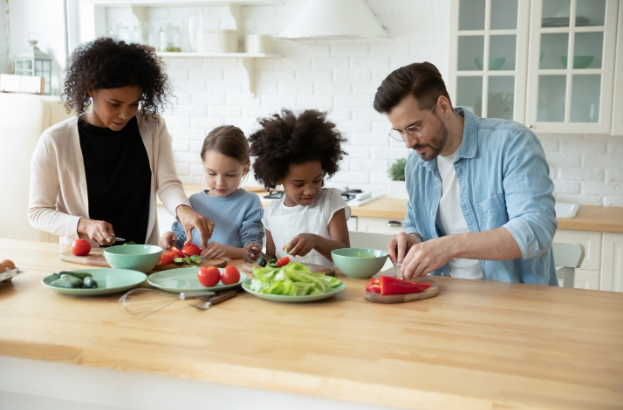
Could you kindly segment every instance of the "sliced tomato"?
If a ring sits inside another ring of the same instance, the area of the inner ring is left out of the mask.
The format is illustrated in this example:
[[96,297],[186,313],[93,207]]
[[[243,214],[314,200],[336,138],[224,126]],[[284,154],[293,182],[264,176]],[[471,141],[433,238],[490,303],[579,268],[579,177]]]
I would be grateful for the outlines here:
[[175,252],[175,256],[173,257],[183,257],[185,256],[182,250],[181,250],[174,246],[172,246],[171,249],[171,251]]
[[162,253],[158,263],[159,265],[163,265],[172,264],[173,262],[174,257],[176,257],[176,253],[172,251],[168,251],[170,252],[164,252]]
[[194,255],[198,255],[202,254],[200,249],[197,245],[193,244],[188,244],[190,245],[185,245],[182,249],[182,251],[185,255],[190,256]]
[[277,265],[281,267],[286,265],[290,263],[290,259],[289,256],[284,256],[284,257],[277,260]]

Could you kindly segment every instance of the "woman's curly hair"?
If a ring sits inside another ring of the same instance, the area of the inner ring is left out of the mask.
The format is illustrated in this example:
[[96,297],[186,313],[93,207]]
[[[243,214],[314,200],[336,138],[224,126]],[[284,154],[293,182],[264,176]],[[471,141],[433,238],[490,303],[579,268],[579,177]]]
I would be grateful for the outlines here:
[[84,114],[91,103],[88,94],[88,90],[118,88],[128,86],[139,86],[142,92],[140,102],[142,106],[144,119],[150,113],[156,120],[158,112],[166,106],[171,89],[165,70],[165,65],[153,52],[149,51],[139,44],[130,44],[110,38],[102,37],[90,42],[81,44],[73,53],[70,59],[62,95],[68,113],[74,108],[78,115]]
[[339,162],[346,154],[340,147],[346,140],[337,129],[335,124],[327,120],[326,113],[315,110],[305,110],[297,116],[290,110],[284,109],[280,113],[258,120],[262,128],[254,133],[249,137],[250,145],[250,155],[255,158],[253,167],[256,180],[264,184],[267,189],[274,189],[279,181],[287,174],[292,164],[299,164],[309,161],[317,160],[321,162],[324,177],[332,177],[339,169]]

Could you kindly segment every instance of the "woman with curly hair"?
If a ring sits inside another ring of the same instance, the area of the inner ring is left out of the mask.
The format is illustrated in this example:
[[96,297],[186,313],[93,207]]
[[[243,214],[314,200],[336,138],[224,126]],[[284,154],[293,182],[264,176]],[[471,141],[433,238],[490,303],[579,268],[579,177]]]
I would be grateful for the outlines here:
[[115,236],[138,243],[158,244],[159,237],[156,213],[156,193],[170,213],[176,216],[187,232],[187,242],[192,240],[191,230],[197,227],[203,247],[211,235],[214,223],[192,210],[175,171],[170,135],[159,113],[164,107],[171,91],[163,65],[156,55],[137,44],[128,44],[108,38],[101,38],[77,47],[71,58],[62,96],[67,110],[75,110],[77,115],[46,130],[39,140],[31,161],[31,178],[28,217],[32,227],[61,236],[61,243],[69,243],[78,238],[88,238],[94,246],[115,244]]
[[253,165],[255,178],[268,189],[274,189],[278,184],[283,186],[285,194],[281,200],[273,202],[266,208],[262,222],[266,230],[266,252],[269,257],[281,258],[289,254],[294,261],[332,266],[331,250],[350,246],[346,221],[350,216],[350,209],[336,189],[323,189],[324,179],[333,176],[339,169],[338,164],[345,154],[340,147],[345,140],[332,122],[328,121],[325,114],[316,110],[307,110],[297,115],[287,109],[278,114],[258,120],[262,128],[250,136],[250,155],[256,159]]

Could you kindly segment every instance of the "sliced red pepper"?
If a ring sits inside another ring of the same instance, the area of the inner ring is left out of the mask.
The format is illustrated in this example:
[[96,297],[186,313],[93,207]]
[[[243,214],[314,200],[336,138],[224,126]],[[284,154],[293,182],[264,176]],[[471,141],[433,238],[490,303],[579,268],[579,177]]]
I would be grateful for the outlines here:
[[377,285],[380,285],[380,279],[369,278],[369,283]]
[[367,283],[365,289],[367,290],[365,291],[376,293],[381,293],[381,289],[379,284]]
[[431,285],[430,283],[420,282],[412,282],[407,280],[397,279],[396,277],[384,276],[380,276],[380,283],[381,295],[408,294],[421,292],[430,287]]
[[284,257],[280,259],[277,261],[277,265],[281,267],[287,265],[289,262],[290,264],[290,258],[288,256],[284,256]]

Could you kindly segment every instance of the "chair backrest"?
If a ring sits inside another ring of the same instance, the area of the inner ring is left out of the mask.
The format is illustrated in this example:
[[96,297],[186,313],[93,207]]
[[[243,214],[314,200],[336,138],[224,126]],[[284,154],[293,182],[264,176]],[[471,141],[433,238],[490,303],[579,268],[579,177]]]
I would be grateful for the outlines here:
[[561,268],[556,271],[558,275],[563,277],[563,287],[573,287],[575,275],[575,269],[581,266],[584,258],[584,248],[579,244],[553,243],[552,246],[555,266],[561,266]]
[[365,232],[349,231],[350,241],[350,248],[370,248],[375,249],[386,250],[388,244],[392,236],[388,234],[382,234]]

